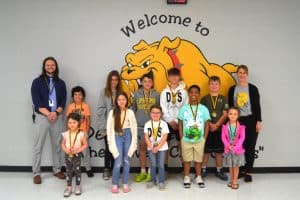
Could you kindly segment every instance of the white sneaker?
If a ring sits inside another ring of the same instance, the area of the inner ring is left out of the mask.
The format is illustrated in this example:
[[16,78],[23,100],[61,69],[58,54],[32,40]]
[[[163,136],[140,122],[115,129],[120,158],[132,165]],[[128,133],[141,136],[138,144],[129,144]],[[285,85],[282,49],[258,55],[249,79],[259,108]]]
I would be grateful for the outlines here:
[[201,176],[197,176],[196,178],[196,182],[200,188],[205,188],[205,185],[203,181]]
[[191,186],[191,180],[189,176],[185,176],[184,179],[183,183],[184,181],[184,188],[190,188]]
[[81,187],[82,186],[79,185],[75,186],[75,195],[81,195]]
[[70,187],[68,186],[64,191],[64,197],[69,197],[72,193],[72,187]]

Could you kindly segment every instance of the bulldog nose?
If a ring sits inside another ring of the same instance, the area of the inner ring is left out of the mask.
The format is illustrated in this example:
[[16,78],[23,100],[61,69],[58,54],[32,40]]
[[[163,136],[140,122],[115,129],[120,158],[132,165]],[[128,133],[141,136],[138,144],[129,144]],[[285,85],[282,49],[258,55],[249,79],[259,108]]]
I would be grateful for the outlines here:
[[129,69],[127,71],[128,75],[129,74],[135,70]]

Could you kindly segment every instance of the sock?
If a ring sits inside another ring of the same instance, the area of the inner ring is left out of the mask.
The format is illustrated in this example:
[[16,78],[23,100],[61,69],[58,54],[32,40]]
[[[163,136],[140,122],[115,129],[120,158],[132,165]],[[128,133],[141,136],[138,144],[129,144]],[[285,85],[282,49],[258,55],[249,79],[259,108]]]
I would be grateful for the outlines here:
[[146,173],[146,169],[145,168],[141,168],[141,173]]
[[222,168],[223,167],[217,167],[217,172],[220,172]]
[[202,171],[205,172],[206,172],[206,166],[202,166]]

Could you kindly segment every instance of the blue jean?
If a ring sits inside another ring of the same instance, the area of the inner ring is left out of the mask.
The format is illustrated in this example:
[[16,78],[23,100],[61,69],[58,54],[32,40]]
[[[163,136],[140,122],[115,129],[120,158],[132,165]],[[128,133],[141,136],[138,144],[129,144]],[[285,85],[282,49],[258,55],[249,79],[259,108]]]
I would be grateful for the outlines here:
[[117,133],[115,136],[116,144],[119,154],[119,156],[115,159],[114,164],[112,178],[112,184],[114,185],[118,185],[119,181],[120,171],[122,164],[123,166],[123,178],[122,183],[127,185],[129,178],[130,163],[128,153],[132,138],[130,129],[124,129],[123,131],[123,135],[121,136],[120,137]]
[[159,152],[155,154],[151,152],[153,151],[148,151],[151,162],[151,181],[154,183],[156,183],[156,168],[158,168],[158,171],[159,183],[163,183],[165,174],[164,176],[165,171],[164,166],[166,151],[157,151]]

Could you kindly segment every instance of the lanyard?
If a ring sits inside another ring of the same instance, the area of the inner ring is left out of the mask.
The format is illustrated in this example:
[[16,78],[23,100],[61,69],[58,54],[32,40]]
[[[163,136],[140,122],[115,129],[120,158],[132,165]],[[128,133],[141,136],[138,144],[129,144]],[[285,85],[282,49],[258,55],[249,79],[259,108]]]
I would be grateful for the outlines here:
[[[82,104],[81,102],[79,113],[77,114],[81,115],[82,108]],[[76,105],[75,101],[74,103],[75,107],[75,112],[77,112]]]
[[176,103],[176,99],[178,92],[177,90],[176,93],[174,93],[171,87],[169,86],[171,85],[168,86],[172,96],[171,100],[172,99],[171,101],[174,105]]
[[126,112],[128,110],[125,110],[124,117],[121,123],[121,124],[122,130],[125,122],[126,114]]
[[[70,149],[71,150],[75,144],[76,140],[77,140],[77,136],[78,136],[80,130],[79,129],[76,133],[73,143],[73,146],[72,144],[71,137],[71,133],[69,130],[69,135]],[[73,157],[73,154],[68,155],[71,157]]]
[[53,94],[52,93],[55,87],[55,82],[53,79],[53,85],[51,89],[46,76],[44,76],[44,79],[48,89],[49,93],[49,94]]
[[216,96],[215,101],[214,98],[210,95],[211,100],[212,104],[212,107],[215,112],[216,108],[217,102],[219,97],[219,96],[220,95]]
[[157,138],[160,126],[161,120],[159,120],[159,123],[157,128],[155,132],[155,129],[153,125],[153,121],[151,120],[152,135],[152,137],[153,135],[156,142],[157,140]]
[[193,117],[194,121],[196,122],[198,110],[198,105],[200,104],[197,104],[196,111],[194,112],[192,108],[192,105],[190,104],[189,103],[190,107]]
[[232,131],[231,126],[230,122],[229,124],[230,138],[232,140],[235,138],[237,129],[237,122],[236,122],[234,131]]

